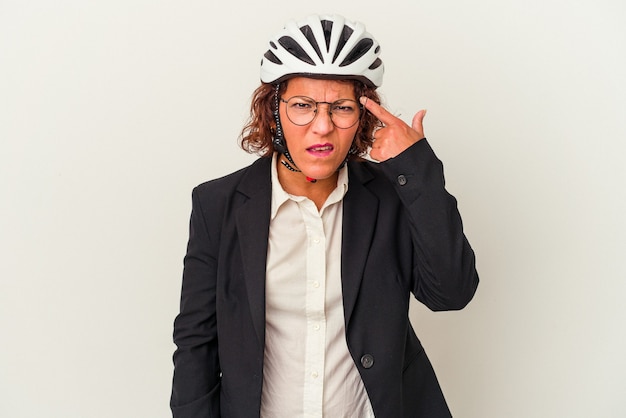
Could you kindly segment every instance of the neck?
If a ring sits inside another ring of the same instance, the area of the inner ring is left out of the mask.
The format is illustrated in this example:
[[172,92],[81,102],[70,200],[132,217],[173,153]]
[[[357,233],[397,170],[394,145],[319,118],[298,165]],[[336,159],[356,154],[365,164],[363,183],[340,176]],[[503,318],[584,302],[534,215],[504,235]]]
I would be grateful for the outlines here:
[[278,179],[281,185],[286,192],[293,195],[306,197],[314,202],[318,210],[322,207],[328,197],[337,186],[338,172],[327,178],[323,179],[318,179],[314,182],[308,180],[306,175],[299,171],[292,171],[280,162],[285,156],[281,156],[277,162],[277,167]]

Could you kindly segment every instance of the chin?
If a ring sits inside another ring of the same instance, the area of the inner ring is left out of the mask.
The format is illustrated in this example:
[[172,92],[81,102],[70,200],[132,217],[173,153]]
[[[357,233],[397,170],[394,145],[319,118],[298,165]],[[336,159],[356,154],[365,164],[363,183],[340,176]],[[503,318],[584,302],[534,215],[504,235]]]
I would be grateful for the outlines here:
[[325,161],[323,162],[319,161],[316,163],[302,164],[305,167],[299,166],[303,174],[309,177],[321,180],[333,177],[337,172],[339,168],[345,159],[345,157],[339,161],[334,159],[331,161]]
[[322,180],[330,178],[332,178],[337,172],[338,167],[334,169],[324,170],[311,170],[306,172],[302,171],[307,176],[318,180]]

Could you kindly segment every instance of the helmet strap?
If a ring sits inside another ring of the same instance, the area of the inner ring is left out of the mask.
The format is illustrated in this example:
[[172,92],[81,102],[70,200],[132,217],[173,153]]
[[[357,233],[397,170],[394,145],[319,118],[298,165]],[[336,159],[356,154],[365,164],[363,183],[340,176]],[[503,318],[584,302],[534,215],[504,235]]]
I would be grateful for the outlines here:
[[281,123],[279,113],[279,95],[280,83],[275,84],[274,105],[274,117],[276,126],[275,133],[273,140],[273,145],[275,150],[280,153],[284,153],[287,149],[286,143],[285,141]]
[[288,150],[284,136],[280,119],[279,110],[279,97],[280,83],[276,83],[275,87],[274,102],[274,116],[276,127],[275,135],[273,139],[273,145],[275,150],[285,156],[288,161],[283,160],[279,161],[288,169],[293,172],[300,172],[292,158]]

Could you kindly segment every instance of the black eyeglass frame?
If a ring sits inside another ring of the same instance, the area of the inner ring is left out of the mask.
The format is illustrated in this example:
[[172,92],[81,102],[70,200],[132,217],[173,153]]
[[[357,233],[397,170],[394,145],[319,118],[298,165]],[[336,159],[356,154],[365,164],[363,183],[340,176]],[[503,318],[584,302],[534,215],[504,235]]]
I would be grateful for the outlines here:
[[[317,116],[320,103],[329,105],[328,115],[330,115],[330,119],[334,126],[339,129],[349,129],[355,126],[360,120],[364,112],[363,113],[364,108],[362,104],[352,99],[339,99],[333,102],[320,101],[316,101],[312,98],[307,96],[293,96],[285,100],[281,95],[279,98],[280,101],[286,104],[291,100],[295,98],[300,98],[305,99],[310,102],[315,104],[315,108],[313,111],[314,115],[312,119],[308,122],[303,124],[297,123],[293,121],[289,114],[288,107],[286,110],[286,114],[288,118],[294,125],[301,126],[305,126],[313,122]],[[337,125],[333,119],[333,115],[332,111],[333,105],[344,101],[348,101],[352,102],[356,104],[359,111],[359,114],[354,123],[347,127],[341,127]]]

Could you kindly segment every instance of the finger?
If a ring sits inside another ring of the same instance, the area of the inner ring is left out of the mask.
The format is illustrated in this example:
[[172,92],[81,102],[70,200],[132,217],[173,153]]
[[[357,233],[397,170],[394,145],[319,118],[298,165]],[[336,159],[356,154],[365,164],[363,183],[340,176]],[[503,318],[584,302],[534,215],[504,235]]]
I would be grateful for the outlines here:
[[412,120],[412,128],[416,131],[421,134],[423,134],[423,120],[428,110],[424,109],[419,111],[414,115],[414,116]]
[[392,114],[373,100],[371,100],[365,96],[360,97],[360,103],[369,111],[380,120],[383,124],[387,125],[391,125],[398,122],[396,121],[400,120]]

